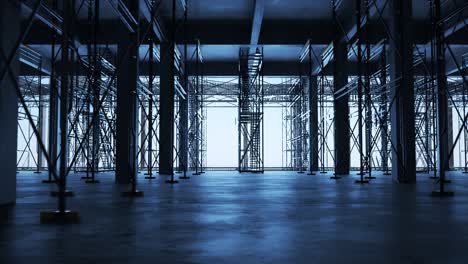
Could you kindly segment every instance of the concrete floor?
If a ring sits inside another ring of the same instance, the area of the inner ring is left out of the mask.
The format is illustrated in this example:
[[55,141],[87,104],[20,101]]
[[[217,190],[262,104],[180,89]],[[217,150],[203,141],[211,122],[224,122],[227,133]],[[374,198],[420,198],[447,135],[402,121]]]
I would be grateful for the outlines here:
[[56,208],[56,201],[47,194],[54,186],[39,183],[47,175],[23,172],[18,175],[18,197],[16,207],[0,209],[0,263],[236,263],[434,263],[468,263],[468,175],[452,173],[453,184],[449,187],[457,193],[453,198],[440,199],[428,196],[434,185],[427,175],[419,175],[417,185],[400,185],[392,183],[390,176],[377,175],[377,179],[364,186],[354,184],[355,175],[346,177],[337,182],[328,179],[330,175],[311,176],[289,172],[268,172],[263,175],[238,174],[234,172],[210,172],[173,186],[165,183],[163,178],[151,181],[140,179],[140,187],[145,193],[145,197],[132,199],[119,196],[128,187],[114,185],[112,174],[99,174],[100,184],[95,185],[84,184],[77,175],[70,176],[70,189],[74,190],[77,196],[69,199],[69,209],[80,211],[82,222],[76,225],[40,225],[39,212]]

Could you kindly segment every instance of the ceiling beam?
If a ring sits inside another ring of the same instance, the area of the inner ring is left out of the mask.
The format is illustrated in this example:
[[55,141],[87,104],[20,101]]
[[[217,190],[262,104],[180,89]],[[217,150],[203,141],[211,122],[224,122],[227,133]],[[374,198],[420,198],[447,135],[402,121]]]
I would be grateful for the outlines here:
[[[299,66],[297,61],[264,61],[264,72],[265,76],[299,76]],[[205,76],[237,76],[238,72],[238,61],[207,61],[204,65],[204,72]],[[20,71],[20,75],[37,75],[37,70],[26,64],[21,64]],[[349,75],[354,77],[357,73],[357,62],[353,61],[349,61],[347,70]],[[142,61],[140,64],[140,75],[143,76],[148,75],[149,65],[147,61]],[[448,62],[447,69],[447,75],[459,75],[458,71],[453,70],[453,64]],[[415,68],[415,75],[424,76],[425,68],[421,65]],[[380,63],[374,61],[371,65],[371,71],[374,72],[380,69]],[[327,67],[323,70],[325,75],[333,75],[332,67]],[[156,64],[154,69],[158,75],[160,65]],[[87,75],[86,70],[80,69],[82,75]],[[196,67],[194,62],[188,67],[192,68]],[[57,66],[60,67],[60,61]]]
[[[329,45],[333,39],[333,26],[330,20],[302,21],[266,20],[264,19],[261,26],[261,33],[258,42],[259,45],[302,45],[310,38],[313,45]],[[196,21],[193,20],[188,22],[189,35],[207,45],[223,45],[227,44],[238,45],[250,45],[251,39],[251,24],[247,21],[225,20],[215,20],[210,22],[210,20]],[[100,22],[100,33],[97,40],[99,44],[108,44],[110,45],[118,43],[122,35],[128,32],[121,26],[119,21],[113,20],[105,20]],[[30,31],[23,44],[50,44],[51,40],[51,35],[49,27],[41,23],[34,23]],[[430,40],[430,33],[427,29],[427,23],[423,21],[414,21],[413,24],[414,39],[416,44],[427,44]],[[375,21],[371,25],[370,43],[375,44],[386,37],[385,30],[379,22]],[[468,45],[468,39],[461,34],[462,30],[459,30],[450,37],[450,44]],[[88,33],[85,27],[76,27],[76,33],[80,39],[88,39]],[[79,21],[80,26],[87,23],[84,21]],[[194,40],[192,44],[197,44]],[[119,26],[116,27],[116,21]],[[23,22],[23,28],[26,26]]]
[[[153,23],[151,27],[154,33],[160,42],[167,40],[166,35],[164,28],[165,28],[161,18],[160,17],[157,12],[157,14],[155,14],[153,19]],[[143,17],[146,21],[147,23],[151,23],[151,19],[153,15],[152,11],[153,7],[151,6],[151,2],[148,0],[143,0],[144,4],[140,4],[140,11]],[[158,5],[157,2],[156,5]],[[159,0],[162,1],[164,0]]]
[[265,6],[264,4],[264,0],[255,0],[254,12],[253,13],[252,25],[250,43],[251,46],[255,46],[258,45],[259,40],[261,31],[264,13]]
[[459,30],[464,29],[468,30],[468,26],[467,28],[468,22],[468,18],[463,18],[463,19],[454,25],[450,26],[444,33],[444,37],[447,38],[448,38],[452,35],[458,32]]

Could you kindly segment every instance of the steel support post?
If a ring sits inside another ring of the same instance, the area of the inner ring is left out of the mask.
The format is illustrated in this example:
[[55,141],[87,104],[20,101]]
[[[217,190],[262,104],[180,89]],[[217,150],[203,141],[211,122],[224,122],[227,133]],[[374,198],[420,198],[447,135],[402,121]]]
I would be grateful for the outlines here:
[[93,98],[92,102],[93,108],[92,140],[91,170],[91,179],[86,180],[86,183],[99,183],[95,176],[99,169],[99,162],[100,138],[101,124],[99,108],[100,92],[101,68],[101,63],[100,56],[97,43],[97,37],[99,33],[99,1],[94,1],[94,22],[92,27],[93,51],[93,60],[92,83],[92,92]]
[[[38,70],[38,84],[37,88],[38,92],[38,121],[37,123],[38,131],[43,141],[44,139],[43,131],[44,123],[44,101],[42,88],[42,62],[41,60]],[[40,147],[39,141],[38,140],[36,145],[37,151],[36,149],[37,157],[37,165],[35,173],[41,173],[42,168],[43,164],[43,155],[42,151]]]
[[380,121],[381,133],[381,165],[384,175],[390,175],[389,171],[388,160],[388,126],[388,100],[387,93],[388,89],[387,85],[387,53],[386,46],[384,43],[380,62],[381,72],[380,77],[380,81],[382,89],[381,94],[380,108],[379,110],[383,115]]
[[69,92],[71,88],[72,74],[72,66],[73,62],[71,59],[71,53],[69,39],[72,35],[72,29],[73,9],[71,1],[69,0],[64,1],[63,14],[64,12],[64,22],[62,39],[61,52],[60,86],[59,97],[59,112],[58,119],[59,128],[58,132],[59,148],[59,157],[58,162],[59,172],[58,193],[53,193],[51,194],[58,197],[58,212],[61,214],[65,214],[66,210],[66,196],[72,195],[67,189],[67,177],[66,177],[68,166],[68,132],[69,100]]
[[[143,196],[143,192],[137,191],[136,187],[137,183],[138,163],[137,159],[138,147],[138,86],[137,84],[139,76],[139,28],[137,27],[133,33],[128,33],[127,37],[122,37],[118,47],[118,56],[121,58],[127,55],[123,60],[118,70],[117,83],[117,135],[116,182],[122,184],[131,183],[131,190],[123,194],[127,196]],[[134,18],[138,20],[140,11],[139,8],[139,1],[133,1],[127,0],[124,1]]]
[[363,124],[362,120],[363,114],[363,106],[362,99],[363,95],[362,68],[362,23],[362,15],[361,17],[362,9],[361,0],[355,0],[356,5],[355,9],[356,13],[356,18],[357,54],[357,100],[358,108],[357,112],[358,116],[357,119],[358,125],[358,148],[360,159],[359,173],[360,179],[355,182],[361,184],[368,183],[368,180],[364,180],[364,165],[365,160],[363,142]]
[[309,101],[308,97],[309,83],[309,79],[310,78],[307,77],[303,78],[303,84],[301,89],[302,91],[302,99],[301,101],[302,115],[301,119],[302,123],[302,129],[301,133],[302,139],[302,162],[301,173],[305,171],[306,171],[309,166],[309,142],[308,144],[309,138],[309,123],[308,125],[309,119],[307,115],[308,113],[308,105]]
[[64,222],[75,222],[79,221],[79,217],[78,213],[67,210],[66,197],[73,196],[73,193],[67,190],[68,156],[69,137],[68,136],[70,101],[70,92],[72,88],[74,55],[70,48],[70,40],[73,36],[74,6],[74,2],[70,0],[63,1],[63,18],[64,16],[61,50],[61,61],[59,98],[58,124],[59,128],[58,133],[58,147],[59,151],[58,170],[58,191],[50,193],[58,198],[58,210],[50,212],[41,212],[40,218],[42,223],[55,222],[63,223]]
[[365,162],[366,168],[366,172],[369,174],[364,178],[368,179],[372,179],[376,178],[372,175],[372,145],[373,141],[372,124],[372,108],[371,83],[371,77],[372,73],[371,68],[371,48],[370,39],[371,35],[370,28],[371,24],[370,21],[370,4],[369,0],[364,0],[365,10],[365,14],[367,18],[366,22],[365,33],[365,47],[366,51],[365,62],[365,130],[366,152],[365,156],[366,158]]
[[147,175],[146,179],[155,179],[153,172],[153,126],[154,122],[153,120],[154,94],[155,90],[153,85],[154,83],[154,74],[153,70],[154,58],[154,40],[152,37],[148,40],[150,41],[149,50],[149,67],[148,88],[150,92],[149,96],[148,105],[148,148],[147,171]]
[[318,160],[319,162],[318,155],[319,150],[318,147],[318,80],[316,75],[312,75],[312,69],[310,69],[309,76],[309,84],[308,82],[309,95],[308,100],[309,98],[309,173],[313,175],[313,171],[318,171]]
[[390,29],[392,37],[390,41],[389,57],[391,84],[390,88],[391,113],[392,163],[392,176],[395,181],[402,183],[414,183],[416,179],[415,137],[415,122],[413,60],[412,19],[412,1],[400,0],[391,0],[392,8],[390,18]]
[[185,8],[184,15],[184,51],[183,57],[184,61],[184,65],[183,86],[186,92],[186,95],[184,99],[180,98],[181,102],[179,103],[180,119],[179,123],[180,129],[180,144],[179,163],[184,176],[178,177],[181,179],[188,179],[191,177],[187,176],[188,164],[188,141],[189,119],[189,102],[190,98],[189,87],[189,72],[188,43],[187,21],[188,17],[188,7]]
[[174,109],[175,105],[174,98],[174,93],[175,89],[174,84],[174,76],[175,72],[174,65],[175,61],[174,42],[172,41],[162,41],[160,48],[161,57],[160,86],[160,124],[159,137],[160,141],[159,168],[159,174],[166,175],[172,176],[174,172],[173,163],[174,121]]
[[[447,117],[448,122],[447,125],[447,148],[448,154],[450,149],[452,149],[454,144],[453,133],[454,132],[453,127],[453,107],[448,106]],[[448,157],[448,161],[445,168],[448,171],[453,169],[454,165],[454,156],[453,154]]]
[[202,159],[203,153],[203,138],[202,140],[203,132],[203,91],[202,82],[203,84],[202,66],[200,54],[200,47],[198,44],[195,53],[195,68],[193,72],[194,77],[194,81],[192,82],[193,88],[192,86],[190,90],[191,110],[191,125],[190,123],[191,130],[189,135],[191,144],[191,169],[195,171],[192,175],[200,175],[203,171]]
[[449,165],[449,134],[448,129],[449,117],[448,113],[449,109],[448,103],[447,80],[445,62],[445,53],[443,23],[440,22],[442,18],[441,5],[441,0],[434,0],[433,10],[434,14],[434,35],[436,47],[435,53],[436,57],[436,76],[437,80],[436,97],[437,132],[437,144],[438,148],[437,155],[437,166],[439,174],[439,190],[432,193],[435,196],[452,196],[453,192],[446,191],[445,182],[446,184],[446,170]]
[[[334,128],[335,163],[335,176],[349,174],[350,166],[350,134],[349,107],[348,103],[349,99],[349,94],[341,95],[339,99],[335,94],[333,103],[334,107],[334,118],[335,116]],[[334,90],[336,91],[348,84],[347,47],[346,43],[341,42],[336,38],[333,43],[334,57]]]
[[[207,114],[205,106],[205,98],[204,94],[205,94],[204,88],[205,80],[205,76],[204,63],[201,63],[200,72],[200,110],[201,114],[200,125],[200,144],[199,148],[200,152],[200,172],[201,174],[205,173],[205,166],[206,158],[205,160],[206,150],[206,116]],[[199,48],[200,50],[200,45]]]
[[138,171],[141,167],[142,170],[145,166],[147,166],[147,136],[147,128],[150,129],[150,128],[147,123],[148,123],[148,120],[146,120],[145,111],[144,109],[145,105],[144,99],[141,99],[141,105],[142,109],[140,111],[140,133],[139,137],[140,141],[140,156],[139,154],[140,161]]
[[424,110],[425,108],[424,119],[424,135],[425,149],[424,153],[425,159],[426,171],[429,175],[432,167],[431,144],[431,117],[431,99],[433,96],[431,93],[431,86],[432,81],[426,72],[424,78],[425,83],[424,88],[425,89],[424,94],[425,105]]
[[[0,119],[2,122],[2,129],[0,129],[0,141],[1,157],[0,168],[2,175],[2,181],[0,185],[0,205],[10,204],[14,204],[16,199],[16,168],[17,136],[18,100],[13,86],[15,81],[11,78],[17,78],[19,74],[19,56],[16,56],[14,60],[10,63],[10,68],[15,76],[6,75],[1,85],[0,94]],[[19,37],[20,31],[20,6],[12,1],[0,1],[0,51],[1,55],[0,62],[0,69],[4,69],[4,67],[8,67],[6,59],[15,48],[15,40]]]
[[[48,150],[50,158],[50,164],[48,167],[48,179],[41,182],[46,183],[54,183],[53,175],[57,170],[57,157],[58,153],[57,148],[58,144],[57,140],[58,134],[58,92],[56,71],[57,55],[56,45],[57,43],[57,37],[58,33],[53,29],[52,35],[51,50],[51,70],[50,74],[49,95],[49,110],[48,133]],[[57,10],[57,0],[53,0],[53,10]]]
[[[174,114],[175,110],[175,76],[176,70],[175,66],[176,50],[176,39],[177,25],[176,12],[177,14],[176,0],[172,0],[172,16],[170,28],[171,33],[169,43],[165,44],[165,52],[163,52],[163,44],[161,44],[161,52],[162,56],[167,57],[165,63],[161,60],[161,67],[165,69],[161,71],[160,83],[161,99],[161,115],[160,138],[161,142],[165,142],[165,149],[161,146],[160,155],[161,165],[164,165],[164,170],[162,170],[160,165],[160,174],[167,174],[171,176],[170,180],[166,180],[166,183],[173,184],[178,183],[178,181],[174,179],[174,152],[173,154],[175,140],[174,133],[175,118]],[[163,108],[164,110],[166,126],[163,129],[162,122]],[[162,103],[163,98],[167,100],[164,107]],[[163,84],[163,74],[164,78],[164,87]],[[164,95],[162,91],[165,91]]]

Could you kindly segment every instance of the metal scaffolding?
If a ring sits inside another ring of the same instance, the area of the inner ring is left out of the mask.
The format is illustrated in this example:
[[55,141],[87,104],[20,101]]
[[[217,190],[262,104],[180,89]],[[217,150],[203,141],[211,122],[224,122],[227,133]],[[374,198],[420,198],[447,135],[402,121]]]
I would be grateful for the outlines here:
[[238,147],[238,170],[241,172],[264,172],[263,133],[263,117],[264,97],[262,68],[263,60],[263,49],[257,48],[253,54],[249,48],[241,48],[239,52],[239,103],[238,110],[239,114],[238,123]]
[[283,105],[282,109],[283,117],[283,135],[284,139],[283,156],[283,167],[303,173],[307,169],[308,163],[308,100],[306,92],[306,81],[302,78],[295,78],[290,80],[288,92],[289,96],[289,102]]
[[[429,174],[434,180],[434,195],[452,195],[446,189],[446,170],[455,169],[468,173],[467,78],[468,54],[459,55],[443,34],[459,24],[466,28],[466,20],[462,13],[468,5],[456,5],[448,14],[443,12],[440,0],[429,0],[430,39],[427,44],[414,44],[412,30],[401,25],[411,17],[411,8],[406,1],[395,1],[394,8],[374,0],[354,0],[355,29],[352,34],[346,30],[337,8],[342,1],[331,1],[334,37],[328,45],[316,45],[309,40],[299,54],[299,75],[283,76],[284,82],[271,84],[265,81],[263,48],[246,47],[239,50],[237,83],[217,81],[205,75],[205,63],[199,39],[193,46],[188,25],[188,7],[186,1],[173,0],[169,26],[163,31],[160,25],[162,0],[128,1],[109,1],[126,29],[124,42],[103,44],[99,36],[101,28],[100,0],[82,0],[79,6],[73,1],[21,1],[28,11],[21,36],[12,54],[6,54],[5,66],[0,73],[1,80],[12,74],[10,66],[17,52],[21,63],[27,65],[30,72],[20,76],[14,84],[18,100],[17,170],[48,171],[48,176],[43,183],[56,183],[59,213],[64,216],[68,210],[65,198],[74,194],[68,190],[67,178],[73,171],[89,183],[98,183],[98,173],[105,171],[119,171],[122,178],[116,182],[131,184],[131,195],[142,195],[137,189],[138,171],[144,171],[148,179],[154,179],[157,171],[171,176],[170,183],[175,183],[174,172],[200,174],[206,170],[207,136],[207,108],[213,103],[224,102],[238,108],[238,172],[264,172],[264,107],[268,102],[282,107],[283,162],[280,169],[311,173],[335,170],[336,174],[348,174],[350,168],[359,171],[358,183],[365,183],[374,178],[376,169],[390,175],[398,182],[411,183],[416,181],[416,172]],[[49,62],[35,47],[22,44],[35,18],[51,30],[47,52],[52,54]],[[76,23],[79,12],[88,14],[84,30],[87,43],[78,43]],[[149,10],[146,23],[139,23],[141,5]],[[384,30],[376,41],[371,30],[378,23]],[[447,58],[457,69],[447,74]],[[147,52],[141,59],[139,50]]]
[[189,146],[189,166],[190,170],[194,171],[194,175],[198,175],[204,172],[204,168],[206,167],[206,110],[204,101],[205,95],[204,88],[205,78],[203,75],[203,59],[200,42],[198,42],[192,57],[195,62],[195,67],[194,67],[189,88],[189,96],[190,100],[189,107],[189,128],[188,132]]

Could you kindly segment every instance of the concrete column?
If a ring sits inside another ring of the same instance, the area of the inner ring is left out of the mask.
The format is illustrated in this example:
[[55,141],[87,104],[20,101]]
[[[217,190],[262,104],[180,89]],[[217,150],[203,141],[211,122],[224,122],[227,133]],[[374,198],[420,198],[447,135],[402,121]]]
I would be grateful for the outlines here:
[[[118,48],[118,61],[122,61],[117,78],[117,121],[116,125],[117,129],[116,134],[117,139],[116,154],[116,182],[120,184],[130,183],[131,179],[136,176],[138,167],[137,160],[138,136],[138,110],[137,87],[137,82],[139,75],[138,58],[138,46],[139,38],[137,29],[136,33],[125,33],[121,38]],[[134,17],[139,18],[139,5],[138,1],[125,1],[127,6]]]
[[[449,139],[449,123],[451,123],[451,113],[449,116],[449,105],[447,93],[447,83],[446,68],[444,38],[443,27],[437,23],[434,27],[435,32],[436,48],[437,91],[436,96],[437,118],[437,131],[438,155],[437,159],[438,163],[437,166],[441,179],[445,179],[445,171],[449,169],[450,162],[448,158],[450,146]],[[442,17],[442,4],[440,0],[434,0],[434,20],[439,21]]]
[[159,137],[160,141],[159,160],[159,170],[160,174],[171,175],[173,172],[173,153],[174,131],[174,46],[168,42],[163,42],[160,49],[161,53],[160,82],[160,124]]
[[310,76],[309,83],[309,126],[309,170],[314,171],[318,171],[318,87],[317,76],[313,75],[315,76]]
[[[17,78],[19,71],[19,62],[17,55],[10,66],[15,76],[12,77],[8,72],[1,81],[0,94],[0,118],[2,126],[0,130],[0,173],[0,205],[15,203],[16,193],[16,168],[17,134],[18,102],[13,78]],[[0,1],[0,72],[6,67],[6,58],[10,56],[15,47],[15,43],[19,37],[20,31],[20,6],[10,1]]]
[[[335,164],[335,175],[344,175],[349,174],[350,166],[350,142],[349,107],[348,103],[349,99],[349,95],[345,95],[339,98],[335,96],[334,101],[334,118],[335,116],[334,128]],[[339,40],[335,40],[333,43],[334,47],[334,90],[336,91],[342,88],[348,83],[347,60],[347,50],[346,43],[339,42]]]
[[391,108],[391,136],[394,147],[392,150],[392,177],[396,182],[411,183],[416,181],[415,140],[415,127],[413,73],[413,59],[412,20],[412,1],[400,0],[391,0],[392,7],[389,24],[392,36],[389,42],[390,47],[389,51],[390,77],[391,75],[390,96],[389,101],[394,101]]

